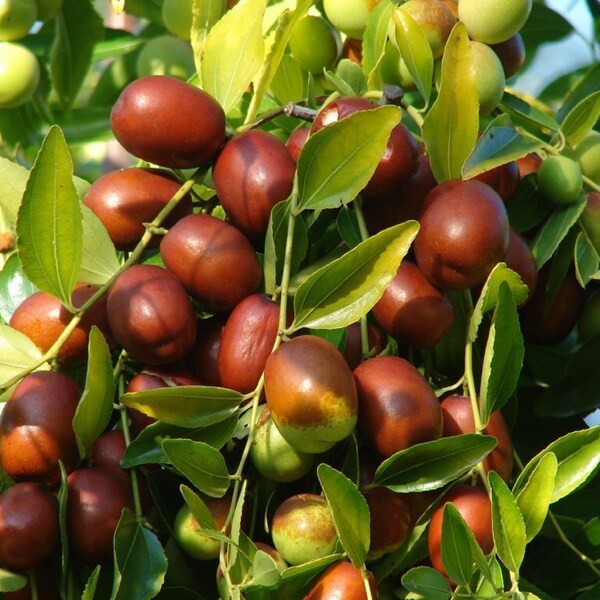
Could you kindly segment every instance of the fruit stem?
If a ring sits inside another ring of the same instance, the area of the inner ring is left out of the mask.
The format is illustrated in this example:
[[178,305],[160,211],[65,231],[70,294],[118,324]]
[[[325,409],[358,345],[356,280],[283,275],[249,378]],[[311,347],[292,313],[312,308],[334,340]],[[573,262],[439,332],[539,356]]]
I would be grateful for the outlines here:
[[373,597],[370,584],[367,572],[363,565],[363,568],[361,569],[361,573],[365,590],[367,600],[373,600]]
[[[140,498],[139,488],[136,469],[134,468],[129,469],[130,474],[135,515],[138,522],[143,521],[143,515]],[[131,443],[131,439],[126,409],[123,405],[119,405],[119,409],[123,434],[126,446],[127,449]],[[120,388],[122,384],[120,380]]]
[[591,179],[587,176],[583,175],[583,180],[585,185],[589,187],[596,192],[600,192],[600,184],[597,183]]

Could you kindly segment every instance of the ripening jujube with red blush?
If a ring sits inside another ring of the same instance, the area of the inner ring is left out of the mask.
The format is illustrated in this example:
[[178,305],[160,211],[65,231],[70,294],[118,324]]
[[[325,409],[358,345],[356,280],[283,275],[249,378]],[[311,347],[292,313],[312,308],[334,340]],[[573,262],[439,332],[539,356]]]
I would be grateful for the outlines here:
[[533,295],[537,286],[537,279],[538,273],[537,264],[534,256],[526,240],[517,232],[511,228],[508,248],[504,261],[508,267],[516,272],[520,277],[523,282],[528,288],[528,293],[527,298],[523,304],[525,304]]
[[484,172],[476,176],[475,179],[487,184],[494,189],[505,202],[509,200],[516,190],[520,179],[519,171],[516,160],[509,162]]
[[49,559],[58,545],[60,533],[57,498],[52,493],[40,484],[31,482],[21,482],[12,486],[0,496],[0,565],[7,570],[26,570],[33,569]]
[[313,335],[301,335],[284,343],[271,354],[267,360],[264,373],[264,389],[273,420],[284,438],[299,451],[310,453],[322,453],[352,434],[356,424],[358,408],[355,382],[352,373],[343,356],[331,342]]
[[263,237],[267,229],[270,213],[274,205],[288,197],[292,190],[296,166],[295,161],[286,145],[270,133],[260,130],[250,130],[236,136],[227,143],[219,155],[213,168],[213,179],[218,198],[232,224],[246,234],[250,239],[257,240]]
[[[305,596],[304,600],[365,600],[368,598],[361,570],[348,561],[342,561],[327,568],[318,578],[307,595]],[[377,583],[372,573],[368,573],[368,579],[372,598],[378,598],[378,593]]]
[[49,486],[57,485],[60,481],[59,460],[68,472],[73,469],[79,456],[72,422],[80,397],[80,391],[73,379],[64,374],[52,371],[41,371],[26,375],[14,389],[0,416],[0,465],[5,472],[16,481],[26,480],[39,482]]
[[388,457],[415,444],[440,438],[442,431],[442,416],[439,402],[427,381],[415,367],[404,359],[396,356],[381,356],[366,360],[353,371],[358,393],[359,405],[359,432],[370,446],[383,456]]
[[167,269],[179,279],[187,291],[209,309],[219,311],[232,309],[244,298],[257,290],[262,276],[259,260],[247,237],[238,229],[232,225],[213,216],[205,214],[194,214],[185,217],[176,223],[163,238],[160,245],[160,253]]
[[108,293],[107,309],[109,322],[115,338],[133,358],[150,365],[161,365],[174,363],[183,359],[190,351],[194,342],[196,333],[196,316],[190,299],[179,280],[167,270],[153,265],[136,264],[123,270],[114,281]]
[[[47,352],[58,339],[74,316],[62,303],[59,299],[43,291],[38,291],[27,298],[17,307],[9,321],[10,326],[29,337],[43,353]],[[89,334],[92,326],[97,326],[111,347],[115,344],[108,321],[107,310],[107,298],[104,294],[91,308],[86,311],[81,320],[58,351],[57,362],[63,366],[75,366],[83,363],[87,359]],[[80,282],[75,287],[71,296],[72,305],[79,308],[96,293],[101,286]]]
[[[501,412],[497,410],[491,414],[488,424],[481,433],[497,438],[497,445],[483,461],[483,466],[486,472],[494,470],[507,482],[511,477],[513,465],[513,446],[507,424]],[[445,437],[469,433],[475,433],[475,423],[470,398],[465,396],[453,395],[445,398],[440,402],[443,415],[443,436]]]
[[405,259],[399,266],[395,276],[384,291],[380,299],[374,306],[372,310],[374,317],[384,330],[400,342],[416,348],[431,348],[437,344],[451,328],[454,320],[454,309],[447,297],[429,282],[418,266]]
[[[111,239],[118,250],[130,251],[134,248],[146,231],[145,223],[150,223],[178,191],[181,184],[166,170],[132,167],[106,173],[96,180],[89,189],[84,199],[84,204],[90,208],[104,224]],[[168,228],[185,215],[192,212],[191,196],[186,194],[164,221],[162,225]],[[156,245],[158,238],[154,238],[151,243]]]
[[416,262],[431,282],[438,287],[448,290],[461,290],[482,284],[496,264],[504,259],[508,246],[509,238],[509,224],[506,209],[499,195],[487,184],[474,180],[463,181],[451,180],[439,185],[430,192],[424,201],[420,218],[420,229],[414,244]]
[[207,166],[212,163],[225,140],[225,117],[223,109],[213,97],[193,85],[171,77],[155,75],[137,79],[126,86],[113,107],[110,117],[111,128],[117,140],[128,152],[141,159],[160,166],[182,169]]

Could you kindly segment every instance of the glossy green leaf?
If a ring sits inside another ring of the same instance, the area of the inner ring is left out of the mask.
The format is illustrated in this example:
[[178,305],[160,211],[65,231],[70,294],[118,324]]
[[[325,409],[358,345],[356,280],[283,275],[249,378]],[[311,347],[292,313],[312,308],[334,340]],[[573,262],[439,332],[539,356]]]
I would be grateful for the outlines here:
[[466,29],[462,23],[458,22],[453,29],[446,44],[442,61],[441,82],[438,96],[424,120],[422,131],[433,174],[438,182],[459,178],[465,161],[472,151],[476,143],[479,125],[479,106],[474,63]]
[[46,136],[31,170],[17,219],[17,246],[23,270],[29,280],[42,290],[60,299],[66,306],[70,306],[72,292],[79,276],[82,253],[82,217],[80,203],[73,181],[73,165],[66,142],[60,129],[53,125]]
[[320,130],[309,137],[299,156],[297,170],[298,210],[336,208],[353,200],[370,179],[387,145],[392,128],[400,122],[401,113],[399,108],[392,106],[383,106],[370,110],[357,112]]
[[338,230],[342,239],[349,249],[358,245],[362,240],[362,238],[355,211],[346,205],[339,210],[336,221]]
[[445,600],[451,597],[452,590],[448,582],[441,573],[431,567],[423,566],[418,566],[408,571],[402,576],[401,583],[408,591],[418,595],[429,600]]
[[96,43],[93,49],[92,61],[103,61],[109,59],[114,59],[134,51],[142,46],[144,42],[142,38],[122,29],[115,29],[107,28],[103,39]]
[[517,96],[508,92],[505,92],[500,106],[511,116],[516,124],[524,126],[527,131],[536,133],[540,130],[547,129],[557,132],[560,128],[559,124],[554,119],[544,112]]
[[[25,369],[29,368],[41,358],[42,354],[41,352],[30,339],[20,332],[7,325],[0,324],[0,382],[5,382],[18,374]],[[49,365],[46,364],[40,369],[45,370],[49,370]]]
[[[360,96],[366,92],[366,87],[367,85],[366,78],[360,66],[351,60],[343,57],[337,64],[335,74],[338,80],[345,82],[352,96]],[[330,72],[326,72],[326,77]]]
[[95,595],[101,570],[101,566],[97,565],[89,576],[87,581],[82,595],[81,600],[94,600]]
[[373,485],[383,485],[396,492],[404,493],[425,491],[437,489],[463,475],[484,459],[495,446],[497,442],[494,437],[476,434],[464,434],[416,444],[389,457],[381,463],[375,474]]
[[584,289],[592,279],[597,278],[598,272],[600,268],[600,255],[585,232],[583,231],[578,234],[575,245],[573,259],[574,259],[576,278]]
[[155,597],[163,585],[167,568],[167,560],[163,547],[155,534],[140,523],[131,510],[125,508],[117,525],[114,535],[114,576],[111,600],[131,600],[135,598],[141,600],[148,600]]
[[238,392],[224,388],[201,386],[174,386],[154,389],[142,392],[126,393],[119,399],[123,405],[136,409],[152,417],[170,424],[182,427],[193,428],[214,424],[226,419],[235,413],[243,399],[243,395]]
[[215,529],[216,525],[212,514],[201,497],[186,485],[182,484],[179,488],[185,502],[196,520],[201,527],[207,529]]
[[556,502],[568,495],[586,483],[595,472],[600,464],[600,425],[587,429],[571,432],[555,440],[533,458],[529,462],[524,468],[515,484],[515,489],[520,490],[540,460],[548,453],[554,453],[558,462],[558,466],[551,503]]
[[269,588],[275,586],[279,583],[281,576],[277,565],[271,556],[262,550],[258,550],[254,556],[252,567],[253,575],[252,580],[255,584]]
[[369,82],[369,89],[379,87],[380,83],[374,79],[377,67],[383,55],[386,43],[393,6],[390,0],[381,0],[373,9],[368,18],[362,41],[362,65],[363,71]]
[[113,411],[114,393],[114,383],[111,356],[109,348],[103,335],[94,325],[90,332],[88,348],[88,365],[84,390],[73,419],[73,426],[81,459],[90,456],[92,445],[109,423]]
[[408,12],[401,8],[393,11],[393,19],[395,26],[396,40],[401,56],[405,63],[408,70],[416,85],[418,90],[426,105],[428,105],[431,94],[433,78],[434,62],[430,44],[423,30]]
[[231,521],[230,534],[232,544],[229,550],[228,556],[232,564],[235,564],[240,557],[238,553],[238,548],[241,536],[242,536],[242,518],[246,499],[247,485],[247,479],[243,479],[238,496],[235,504]]
[[596,62],[585,69],[584,74],[575,85],[569,87],[569,92],[557,112],[558,119],[561,120],[579,103],[589,96],[597,92],[600,87],[600,63]]
[[10,592],[19,590],[25,586],[27,582],[27,580],[25,576],[21,574],[13,573],[3,569],[0,569],[0,592]]
[[536,261],[538,268],[541,268],[552,256],[584,210],[586,203],[584,198],[572,204],[563,207],[557,208],[554,212],[545,222],[534,238],[531,245],[531,249]]
[[457,508],[450,501],[444,505],[443,512],[441,543],[441,554],[442,562],[450,578],[460,585],[464,585],[469,582],[474,569],[473,545],[469,530]]
[[266,0],[242,0],[227,12],[211,30],[206,38],[201,68],[201,75],[204,90],[213,96],[227,113],[236,106],[260,67],[264,56],[264,47],[261,18],[266,5]]
[[190,40],[194,54],[197,73],[201,73],[202,55],[208,34],[212,28],[221,18],[227,10],[227,4],[226,0],[193,0],[192,7],[192,26],[190,34]]
[[513,573],[518,573],[524,557],[527,540],[524,520],[516,500],[502,478],[496,472],[492,471],[488,474],[492,507],[492,524],[494,543],[498,556],[505,566]]
[[270,89],[276,100],[283,105],[289,102],[296,102],[302,99],[305,95],[306,82],[304,73],[298,62],[290,55],[283,55],[275,72],[270,83]]
[[478,329],[484,314],[495,307],[498,301],[500,288],[504,282],[508,285],[516,304],[520,305],[526,300],[528,293],[527,287],[516,272],[507,267],[505,263],[498,263],[493,269],[487,279],[481,291],[470,320],[469,329],[469,340],[473,342],[476,340]]
[[362,568],[369,549],[370,539],[370,517],[367,502],[354,483],[340,472],[322,462],[317,469],[318,477],[332,514],[338,538],[353,564],[358,568]]
[[37,287],[32,284],[25,276],[22,270],[20,262],[17,254],[12,254],[8,259],[0,271],[0,316],[4,321],[8,323],[15,309],[27,298],[37,291]]
[[0,155],[0,204],[10,222],[15,223],[17,219],[17,215],[26,186],[29,173],[25,167]]
[[567,141],[571,146],[575,146],[583,140],[590,132],[600,117],[600,91],[597,91],[581,101],[571,109],[561,124],[561,129]]
[[514,298],[507,283],[501,283],[499,291],[497,304],[494,312],[483,359],[482,374],[480,393],[481,418],[484,425],[488,422],[491,414],[502,407],[509,399],[515,390],[519,379],[525,352],[519,319]]
[[223,455],[216,449],[209,445],[202,442],[196,442],[189,440],[171,439],[163,441],[163,449],[166,455],[173,465],[200,491],[211,497],[222,497],[229,487],[230,479]]
[[79,275],[79,280],[89,283],[103,285],[120,269],[120,263],[114,245],[105,227],[98,217],[86,205],[81,205],[83,220],[83,239],[81,269]]
[[401,261],[406,254],[418,230],[418,223],[410,221],[384,230],[366,240],[340,257],[310,275],[297,289],[294,300],[294,310],[295,318],[290,330],[294,331],[304,327],[330,329],[344,327],[358,320],[373,307],[395,275]]
[[94,46],[104,36],[104,29],[102,19],[95,9],[91,0],[64,0],[60,11],[56,19],[56,32],[50,56],[50,71],[54,89],[58,94],[61,104],[65,107],[71,107],[74,102],[91,65]]
[[544,455],[524,478],[520,479],[513,491],[524,519],[528,543],[540,532],[546,517],[554,488],[554,482],[558,467],[556,456],[549,452]]

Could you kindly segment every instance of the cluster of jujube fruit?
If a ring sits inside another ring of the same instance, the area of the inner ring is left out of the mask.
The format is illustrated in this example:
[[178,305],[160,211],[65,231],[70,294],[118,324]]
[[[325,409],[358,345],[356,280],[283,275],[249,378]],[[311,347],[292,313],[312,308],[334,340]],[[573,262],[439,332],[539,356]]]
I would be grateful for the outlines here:
[[[340,543],[332,512],[314,476],[317,463],[327,462],[340,469],[349,439],[358,444],[359,485],[370,511],[369,564],[400,548],[419,519],[430,518],[428,545],[430,564],[447,577],[441,556],[442,516],[446,502],[454,503],[485,554],[494,550],[490,499],[482,478],[492,470],[508,483],[513,475],[513,449],[509,429],[500,411],[493,412],[485,428],[479,431],[467,388],[457,385],[439,399],[437,385],[450,380],[442,360],[436,365],[438,378],[422,363],[456,326],[454,294],[459,291],[474,300],[495,266],[504,261],[529,288],[520,310],[525,339],[537,344],[554,344],[570,334],[582,311],[585,293],[569,272],[547,310],[547,269],[539,273],[527,239],[511,227],[507,207],[524,177],[533,178],[548,200],[561,204],[575,201],[584,191],[579,162],[587,178],[599,178],[586,161],[587,141],[573,150],[573,158],[529,156],[492,169],[472,179],[437,182],[418,132],[399,122],[357,203],[369,235],[409,220],[419,221],[419,231],[410,251],[363,323],[351,323],[334,342],[313,330],[284,333],[295,316],[279,295],[264,292],[262,264],[273,208],[293,194],[297,165],[305,143],[320,131],[359,112],[377,109],[378,103],[365,97],[336,96],[321,107],[309,127],[300,123],[284,142],[268,129],[250,128],[231,136],[223,109],[209,94],[186,82],[160,75],[148,75],[126,86],[111,112],[111,127],[117,141],[143,164],[104,174],[91,186],[82,202],[96,214],[127,262],[57,351],[54,371],[29,373],[13,390],[0,419],[0,466],[16,483],[0,497],[0,566],[18,572],[40,569],[57,555],[60,539],[57,493],[63,469],[67,484],[66,535],[72,556],[83,565],[107,564],[113,560],[113,536],[123,509],[137,509],[161,531],[147,485],[158,472],[165,471],[174,490],[183,480],[171,465],[131,471],[120,466],[130,441],[157,423],[152,413],[128,408],[124,422],[114,418],[83,460],[72,425],[82,392],[68,370],[85,364],[91,327],[99,329],[113,355],[120,353],[119,391],[129,394],[185,386],[223,388],[237,392],[243,400],[239,414],[251,415],[250,433],[229,440],[222,450],[225,461],[248,483],[248,497],[266,515],[240,515],[241,528],[256,540],[252,550],[267,552],[280,570],[334,554]],[[445,43],[458,17],[471,35],[482,116],[499,104],[506,81],[524,61],[519,31],[527,17],[531,2],[513,1],[514,14],[500,14],[490,29],[480,24],[481,3],[473,1],[410,0],[400,7],[424,30],[435,59],[442,57]],[[498,442],[477,470],[439,498],[426,493],[400,494],[373,482],[381,462],[418,444],[467,433],[484,433]],[[360,62],[360,39],[374,2],[324,0],[323,15],[300,19],[290,38],[289,53],[307,72],[318,74],[334,65],[341,53],[341,31],[346,37],[343,53]],[[179,501],[164,535],[193,559],[210,563],[216,589],[227,599],[232,575],[223,573],[225,547],[218,537],[202,534],[202,525],[189,504]],[[10,324],[46,352],[53,348],[73,316],[57,299],[40,290],[14,310]],[[376,579],[343,559],[328,567],[307,591],[306,600],[359,599],[377,595]],[[235,507],[231,490],[217,498],[202,496],[216,529],[229,535]],[[405,67],[393,44],[384,60],[391,84],[409,85]],[[79,308],[101,288],[81,281],[72,294],[72,304]],[[589,193],[587,216],[598,232],[598,194]],[[200,199],[196,183],[210,171],[204,186],[215,191],[211,202]],[[264,487],[272,497],[264,503]]]

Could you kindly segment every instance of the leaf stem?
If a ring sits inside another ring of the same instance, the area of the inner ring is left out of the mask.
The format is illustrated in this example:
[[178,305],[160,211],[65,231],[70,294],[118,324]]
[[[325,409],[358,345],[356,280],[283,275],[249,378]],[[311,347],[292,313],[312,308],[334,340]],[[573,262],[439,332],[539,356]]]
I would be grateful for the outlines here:
[[367,571],[366,570],[363,565],[363,568],[361,569],[361,573],[365,590],[367,600],[373,600],[373,597]]

